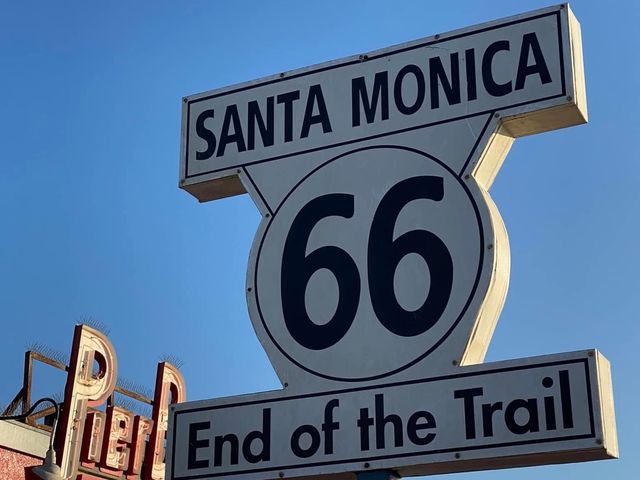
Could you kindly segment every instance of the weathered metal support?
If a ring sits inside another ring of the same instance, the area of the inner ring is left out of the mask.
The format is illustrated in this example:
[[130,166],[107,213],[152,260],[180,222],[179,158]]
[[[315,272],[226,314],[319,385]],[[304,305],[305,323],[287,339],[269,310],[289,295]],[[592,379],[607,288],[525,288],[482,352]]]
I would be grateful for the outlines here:
[[153,400],[145,396],[130,390],[123,388],[117,385],[113,391],[124,395],[146,404],[153,405]]
[[14,398],[7,406],[4,411],[3,410],[2,416],[12,415],[16,410],[18,407],[22,402],[23,397],[24,393],[24,387],[20,389],[20,390]]
[[41,362],[54,367],[60,370],[64,371],[68,371],[68,367],[64,364],[58,361],[43,355],[35,351],[30,351],[31,358],[34,360],[37,360]]
[[[20,407],[22,413],[27,412],[31,407],[31,400],[33,377],[34,360],[38,361],[62,371],[69,372],[69,367],[63,363],[33,350],[29,350],[25,352],[24,360],[23,383],[22,387],[11,402],[5,407],[2,416],[13,415]],[[120,386],[116,386],[113,392],[107,400],[107,405],[116,405],[115,392],[145,404],[153,405],[153,400],[141,394],[126,388]],[[46,417],[54,413],[55,409],[52,407],[30,415],[22,420],[26,423],[39,428],[50,429],[36,422],[40,419]]]
[[[32,351],[26,351],[24,359],[23,384],[22,411],[23,413],[28,411],[31,407],[31,394],[32,372]],[[25,422],[30,425],[34,425],[35,421],[28,417],[25,418]]]

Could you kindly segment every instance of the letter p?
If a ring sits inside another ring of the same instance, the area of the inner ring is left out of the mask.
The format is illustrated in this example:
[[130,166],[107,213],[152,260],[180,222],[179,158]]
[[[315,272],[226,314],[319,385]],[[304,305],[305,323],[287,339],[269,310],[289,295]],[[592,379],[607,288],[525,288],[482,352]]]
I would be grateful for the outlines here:
[[[115,388],[117,376],[117,360],[115,351],[111,343],[105,335],[94,329],[85,325],[77,325],[75,328],[68,374],[66,384],[63,410],[57,437],[58,451],[62,451],[60,465],[63,478],[75,478],[78,467],[84,427],[88,406],[98,406],[105,402]],[[94,372],[94,361],[97,367]]]

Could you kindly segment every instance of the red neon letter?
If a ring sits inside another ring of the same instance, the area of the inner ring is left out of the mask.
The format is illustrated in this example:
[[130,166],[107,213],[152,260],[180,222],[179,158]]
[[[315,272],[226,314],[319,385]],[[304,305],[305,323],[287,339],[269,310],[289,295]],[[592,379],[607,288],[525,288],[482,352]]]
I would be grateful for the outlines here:
[[118,477],[122,475],[129,462],[130,446],[132,440],[133,426],[133,414],[125,409],[115,406],[109,406],[107,409],[107,424],[105,440],[103,447],[103,458],[101,470]]
[[180,403],[186,400],[186,392],[184,379],[176,367],[166,362],[160,362],[158,365],[152,415],[154,423],[146,456],[145,480],[163,480],[165,471],[164,457],[165,453],[165,438],[168,427],[168,408],[170,403]]
[[[88,406],[94,407],[103,404],[115,387],[117,375],[117,362],[115,350],[105,335],[85,325],[77,325],[75,329],[68,375],[66,380],[64,406],[58,432],[58,451],[63,451],[60,460],[61,473],[63,478],[75,478],[78,466],[85,420]],[[98,363],[98,371],[93,373],[94,361]]]

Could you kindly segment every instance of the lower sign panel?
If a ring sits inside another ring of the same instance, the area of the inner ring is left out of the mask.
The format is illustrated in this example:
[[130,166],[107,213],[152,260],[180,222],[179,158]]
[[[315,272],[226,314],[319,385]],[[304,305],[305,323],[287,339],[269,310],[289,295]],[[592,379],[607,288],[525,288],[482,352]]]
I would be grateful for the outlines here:
[[607,360],[595,350],[457,368],[455,372],[437,377],[298,395],[283,391],[179,404],[171,410],[167,454],[167,478],[175,480],[213,479],[222,476],[239,479],[262,479],[341,474],[367,470],[392,469],[405,476],[615,458],[618,454],[609,366]]

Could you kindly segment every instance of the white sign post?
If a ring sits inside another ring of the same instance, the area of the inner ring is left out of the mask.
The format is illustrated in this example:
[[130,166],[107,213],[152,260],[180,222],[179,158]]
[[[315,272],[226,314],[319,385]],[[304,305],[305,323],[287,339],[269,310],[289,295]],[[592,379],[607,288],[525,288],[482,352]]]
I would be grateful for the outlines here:
[[252,324],[282,383],[283,391],[181,404],[171,410],[166,477],[177,480],[205,479],[227,476],[257,479],[333,474],[383,468],[410,475],[617,457],[617,445],[608,362],[595,351],[481,365],[506,295],[509,275],[509,245],[504,225],[488,191],[515,137],[584,123],[587,119],[579,25],[566,4],[373,52],[184,98],[180,186],[203,202],[248,191],[263,215],[251,252],[247,275],[247,298]]

